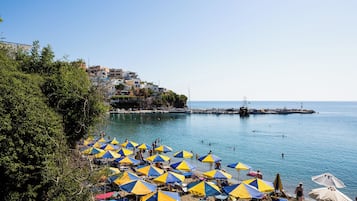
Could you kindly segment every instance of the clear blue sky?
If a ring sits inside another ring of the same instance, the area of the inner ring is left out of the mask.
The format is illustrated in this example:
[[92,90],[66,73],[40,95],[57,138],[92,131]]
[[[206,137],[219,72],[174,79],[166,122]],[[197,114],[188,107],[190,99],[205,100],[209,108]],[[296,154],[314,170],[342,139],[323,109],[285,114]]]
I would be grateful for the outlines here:
[[2,0],[0,4],[0,15],[4,21],[0,25],[1,36],[7,41],[31,44],[35,40],[39,40],[42,46],[51,45],[58,59],[66,56],[71,60],[81,58],[93,65],[100,65],[112,68],[120,68],[137,72],[142,80],[151,81],[174,91],[188,95],[189,88],[191,100],[242,100],[245,95],[250,100],[328,100],[357,101],[357,0],[330,1],[326,0],[298,0],[294,1],[278,0],[227,1],[223,0],[185,0],[159,1],[155,0],[129,1],[109,0],[105,1],[81,0],[42,1],[38,0],[25,1],[13,0]]

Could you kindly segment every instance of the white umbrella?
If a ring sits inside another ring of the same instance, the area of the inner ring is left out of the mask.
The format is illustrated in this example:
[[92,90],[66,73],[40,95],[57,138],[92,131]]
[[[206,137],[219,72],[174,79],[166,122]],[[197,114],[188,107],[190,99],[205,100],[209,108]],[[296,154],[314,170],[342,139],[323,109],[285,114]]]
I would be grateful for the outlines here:
[[341,192],[336,189],[337,188],[330,186],[332,187],[328,187],[313,189],[309,194],[309,196],[319,201],[353,201]]
[[332,186],[336,187],[337,188],[343,188],[345,187],[344,183],[333,175],[329,173],[323,173],[323,174],[315,176],[312,177],[312,181],[314,181],[316,183],[327,187]]

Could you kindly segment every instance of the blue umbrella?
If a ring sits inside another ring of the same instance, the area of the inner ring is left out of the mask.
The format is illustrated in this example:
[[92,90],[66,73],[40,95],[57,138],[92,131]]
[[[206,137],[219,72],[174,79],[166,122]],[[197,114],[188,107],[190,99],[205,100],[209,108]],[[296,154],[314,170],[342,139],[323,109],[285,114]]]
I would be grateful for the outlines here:
[[156,191],[157,188],[156,185],[146,182],[142,180],[133,180],[135,181],[128,182],[120,186],[121,189],[125,191],[130,193],[134,193],[136,195],[145,195],[154,191]]
[[251,199],[253,198],[260,199],[265,195],[262,193],[256,188],[247,184],[243,183],[240,184],[236,184],[229,186],[223,187],[223,191],[232,196],[235,197],[243,199]]

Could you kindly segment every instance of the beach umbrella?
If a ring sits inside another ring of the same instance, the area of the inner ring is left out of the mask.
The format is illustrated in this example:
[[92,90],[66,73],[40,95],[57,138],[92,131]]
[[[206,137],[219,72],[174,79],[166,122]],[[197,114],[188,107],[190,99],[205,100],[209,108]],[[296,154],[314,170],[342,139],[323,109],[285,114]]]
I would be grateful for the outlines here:
[[283,187],[282,183],[279,172],[276,176],[276,177],[273,183],[274,184],[274,188],[276,192],[278,189],[281,193],[283,191]]
[[165,145],[162,145],[154,149],[156,150],[156,151],[165,153],[173,151],[174,150],[170,147]]
[[138,143],[131,141],[127,141],[121,144],[121,146],[125,148],[135,148],[138,144]]
[[113,144],[114,145],[118,145],[119,144],[119,140],[118,142],[115,136],[112,140],[107,141],[107,143]]
[[133,153],[133,151],[125,148],[121,148],[117,153],[118,153],[123,156],[126,156],[134,154]]
[[315,176],[312,177],[312,181],[314,181],[316,183],[327,187],[332,186],[336,187],[337,188],[344,188],[345,186],[343,182],[330,173],[323,173],[323,174]]
[[221,170],[212,170],[210,171],[204,172],[203,175],[211,179],[228,179],[232,178],[232,175],[229,174]]
[[92,146],[92,147],[99,148],[104,144],[101,142],[95,142]]
[[221,194],[221,192],[218,186],[215,184],[211,182],[202,181],[200,182],[194,182],[187,185],[188,192],[192,193],[194,195],[202,197],[212,196]]
[[100,148],[106,151],[110,150],[113,151],[118,149],[119,147],[115,145],[111,144],[102,144],[102,146]]
[[335,187],[331,186],[330,187],[326,187],[314,189],[310,192],[309,191],[309,196],[319,201],[352,201],[352,199],[351,199],[341,192],[336,189]]
[[103,150],[98,148],[92,147],[88,147],[90,148],[83,150],[85,151],[82,151],[83,154],[90,155],[94,155],[99,153],[106,152]]
[[156,177],[162,175],[164,172],[165,171],[161,169],[151,165],[150,165],[137,169],[137,173],[138,172],[147,176],[154,177]]
[[153,192],[144,196],[139,200],[143,201],[180,201],[180,195],[176,192],[162,191],[160,190],[156,192]]
[[117,168],[113,167],[109,167],[109,169],[110,173],[108,174],[113,175],[121,173],[119,172],[121,171]]
[[94,156],[97,158],[101,158],[105,159],[114,158],[120,158],[121,156],[121,155],[113,151],[109,151],[111,150],[108,151],[99,153]]
[[144,143],[141,144],[136,147],[137,148],[141,150],[149,150],[153,148],[149,145]]
[[140,161],[136,159],[126,156],[127,157],[118,158],[114,161],[117,162],[122,165],[136,165],[140,163]]
[[176,183],[180,183],[184,181],[185,177],[185,176],[182,175],[177,173],[172,172],[168,171],[170,172],[167,172],[159,176],[153,180],[154,182],[166,184],[178,182]]
[[213,154],[208,154],[199,158],[198,159],[199,161],[207,163],[212,163],[222,161],[220,160],[222,159],[217,156]]
[[247,170],[251,169],[251,167],[247,165],[240,162],[236,162],[238,163],[235,163],[227,165],[227,167],[234,168],[238,170]]
[[142,179],[138,176],[136,174],[125,171],[126,172],[121,173],[117,175],[112,176],[108,179],[112,182],[110,183],[114,183],[118,185],[121,185],[130,181],[137,180],[139,180]]
[[188,161],[183,160],[181,161],[170,165],[170,167],[174,168],[173,169],[186,171],[190,171],[196,168],[196,167],[187,162]]
[[274,185],[270,182],[269,182],[261,179],[256,178],[252,179],[244,180],[243,183],[256,187],[260,192],[268,193],[269,192],[273,192],[274,190]]
[[183,150],[179,152],[176,152],[173,156],[177,158],[192,158],[193,156],[194,155],[190,152]]
[[130,181],[121,185],[120,186],[121,189],[129,193],[132,193],[136,195],[145,195],[152,192],[156,191],[157,188],[156,185],[146,182],[142,180],[132,180],[134,181]]
[[258,199],[262,199],[264,195],[263,193],[253,186],[243,183],[239,184],[235,184],[230,186],[223,187],[223,191],[228,194],[234,197],[242,199],[254,199],[252,198]]
[[238,171],[238,181],[239,179],[239,174],[240,170],[247,170],[251,169],[251,167],[247,165],[240,162],[236,162],[238,163],[235,163],[227,165],[227,167],[234,168]]
[[105,137],[101,137],[98,141],[97,139],[97,142],[104,143],[107,141],[103,138]]
[[170,160],[171,159],[167,156],[159,154],[158,154],[151,156],[145,159],[151,162],[165,162]]

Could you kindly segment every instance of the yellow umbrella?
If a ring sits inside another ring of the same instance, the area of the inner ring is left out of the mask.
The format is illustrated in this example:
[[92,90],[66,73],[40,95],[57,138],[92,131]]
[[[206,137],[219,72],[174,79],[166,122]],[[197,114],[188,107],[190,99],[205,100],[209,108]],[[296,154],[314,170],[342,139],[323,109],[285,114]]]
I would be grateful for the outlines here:
[[158,154],[151,156],[145,159],[151,162],[165,162],[170,160],[171,159],[167,156],[159,154]]
[[92,155],[100,153],[105,152],[104,150],[97,148],[93,147],[89,147],[91,148],[86,149],[83,151],[81,152],[84,154],[88,155]]
[[157,188],[156,185],[146,182],[142,180],[135,180],[133,181],[132,181],[125,183],[120,186],[121,189],[127,192],[132,193],[136,195],[145,195],[152,192],[156,191]]
[[153,192],[144,196],[139,200],[143,201],[179,201],[180,199],[180,195],[176,192],[162,191],[160,190],[156,192]]
[[263,179],[254,178],[253,179],[245,180],[244,179],[243,183],[248,184],[255,187],[261,192],[266,192],[264,193],[272,192],[274,191],[274,187],[272,183],[267,181],[261,180]]
[[113,139],[108,142],[109,143],[115,145],[119,144],[119,140],[118,142],[115,136]]
[[102,142],[103,143],[107,141],[103,138],[105,137],[100,138],[97,142]]
[[108,151],[108,150],[113,151],[117,149],[118,149],[118,147],[112,144],[103,144],[105,145],[101,146],[101,149]]
[[206,176],[211,179],[228,179],[232,178],[232,175],[229,174],[221,170],[213,170],[205,172],[204,171],[203,175]]
[[188,192],[192,193],[193,195],[202,196],[200,197],[212,196],[221,194],[221,192],[218,186],[211,182],[201,181],[202,182],[197,182],[191,183],[187,186],[188,188]]
[[133,173],[128,172],[124,172],[115,179],[111,178],[113,179],[113,183],[118,184],[116,185],[121,185],[128,182],[135,180],[140,180],[140,177]]
[[101,142],[98,142],[94,143],[92,147],[99,148],[103,145]]
[[109,151],[111,150],[108,151],[99,153],[94,156],[97,158],[120,158],[121,156],[121,155],[113,151]]
[[156,177],[162,175],[164,172],[165,171],[152,165],[149,165],[138,169],[137,168],[137,172],[138,172],[147,176],[154,177]]
[[173,151],[174,150],[170,147],[165,145],[162,145],[154,149],[157,151],[162,152],[164,153]]
[[125,148],[121,148],[117,153],[118,153],[124,156],[132,155],[133,153],[133,151]]
[[150,150],[151,148],[151,146],[147,144],[143,143],[139,145],[138,144],[137,148],[143,150]]
[[168,171],[170,172],[167,172],[159,176],[153,180],[154,182],[166,184],[171,183],[176,183],[176,182],[180,183],[184,181],[185,177],[184,175],[179,174],[172,172]]
[[125,148],[135,148],[138,144],[138,143],[131,141],[127,141],[121,144],[121,146]]
[[177,158],[192,158],[193,156],[194,155],[190,152],[183,150],[179,152],[176,152],[173,156]]
[[274,185],[274,189],[276,190],[280,190],[278,191],[283,192],[283,187],[282,183],[279,172],[276,176],[276,177],[273,183]]

